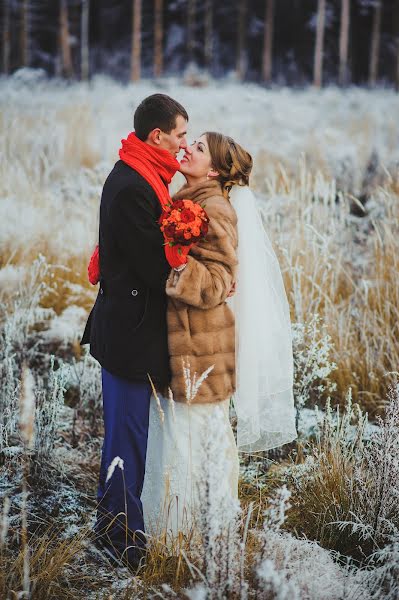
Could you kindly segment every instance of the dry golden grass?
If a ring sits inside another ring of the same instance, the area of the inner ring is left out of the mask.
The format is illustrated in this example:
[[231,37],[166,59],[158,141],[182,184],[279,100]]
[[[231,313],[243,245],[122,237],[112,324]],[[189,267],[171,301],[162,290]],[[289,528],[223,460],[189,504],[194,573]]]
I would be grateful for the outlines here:
[[[71,600],[77,598],[76,594],[86,589],[88,582],[81,569],[74,568],[74,562],[78,555],[83,551],[85,539],[88,534],[88,529],[83,528],[80,533],[72,539],[60,540],[61,531],[52,525],[45,534],[41,529],[38,535],[34,534],[28,537],[29,549],[29,560],[31,600],[55,599],[60,600]],[[24,565],[24,556],[22,550],[18,552],[5,546],[0,552],[0,598],[19,598],[18,593],[22,588]]]
[[[332,340],[332,359],[338,366],[330,377],[337,385],[333,400],[341,403],[348,386],[352,388],[355,401],[359,401],[372,417],[383,410],[387,389],[392,380],[390,373],[397,371],[399,362],[399,287],[396,282],[399,265],[399,244],[397,196],[392,193],[393,181],[388,182],[387,188],[378,192],[378,200],[385,214],[383,219],[370,222],[368,235],[359,240],[354,240],[355,231],[345,224],[349,214],[349,198],[341,199],[338,211],[335,202],[333,183],[319,180],[307,171],[303,171],[297,180],[288,178],[281,168],[279,178],[273,182],[272,194],[287,194],[290,198],[282,227],[271,219],[269,223],[272,239],[280,246],[279,255],[285,283],[291,306],[293,321],[306,322],[315,312],[320,315]],[[87,282],[87,265],[90,254],[59,259],[45,238],[34,246],[21,246],[13,250],[3,249],[0,264],[30,265],[39,252],[46,256],[48,262],[53,265],[47,281],[53,289],[43,299],[43,306],[53,308],[58,315],[71,304],[81,305],[89,312],[97,291]]]
[[288,511],[284,527],[297,536],[304,536],[308,539],[315,540],[324,548],[334,550],[357,559],[364,557],[364,552],[369,544],[361,541],[361,535],[350,535],[347,529],[340,528],[338,522],[355,520],[360,508],[354,484],[354,474],[356,465],[363,448],[364,430],[367,420],[357,404],[352,408],[351,392],[347,393],[345,409],[341,412],[331,411],[329,401],[321,431],[316,442],[307,442],[308,463],[298,465],[286,473],[286,481],[292,494],[290,500],[291,507]]
[[194,542],[192,533],[186,534],[179,532],[179,536],[172,541],[167,540],[165,534],[161,535],[156,538],[150,538],[148,542],[148,552],[144,569],[139,574],[141,579],[145,587],[152,586],[158,586],[164,583],[170,585],[172,589],[178,590],[188,586],[190,582],[196,574],[195,569],[200,569],[201,565],[193,557]]
[[[304,323],[316,312],[320,315],[332,340],[332,360],[338,365],[330,377],[337,385],[333,400],[342,403],[347,389],[352,387],[354,400],[360,402],[372,417],[383,410],[388,388],[392,381],[392,373],[398,371],[399,357],[399,288],[397,281],[399,262],[399,221],[398,198],[392,191],[391,181],[386,188],[375,191],[383,217],[366,220],[350,225],[349,198],[341,197],[337,207],[333,185],[303,170],[297,181],[286,178],[283,183],[277,183],[272,193],[286,193],[292,201],[284,208],[283,225],[271,223],[273,240],[280,246],[279,253],[286,289],[290,300],[292,320]],[[362,234],[357,231],[358,226],[368,231]]]
[[[386,119],[379,121],[380,113],[370,109],[362,92],[353,91],[354,106],[363,106],[361,115],[342,101],[336,91],[326,92],[323,100],[310,95],[309,99],[317,105],[329,107],[327,131],[309,130],[300,139],[295,122],[282,147],[290,152],[285,156],[281,148],[255,135],[253,141],[255,165],[251,183],[255,190],[265,193],[265,207],[269,200],[285,200],[284,205],[271,212],[267,221],[271,236],[284,250],[280,255],[294,320],[305,322],[315,311],[320,314],[333,341],[333,359],[338,367],[331,376],[338,386],[333,400],[340,402],[350,385],[355,397],[372,415],[382,410],[390,377],[387,373],[398,370],[398,287],[395,283],[399,259],[398,222],[399,173],[395,166],[371,168],[370,148],[374,147],[376,122],[386,137],[378,138],[378,160],[386,160],[387,150],[395,147],[395,116],[393,111],[389,112],[390,128]],[[57,286],[43,300],[44,306],[51,306],[58,315],[72,303],[89,310],[95,298],[95,290],[87,282],[86,266],[97,232],[99,193],[108,168],[102,171],[101,160],[111,161],[116,155],[116,146],[109,136],[122,122],[104,111],[111,110],[86,88],[75,86],[65,89],[50,86],[48,90],[40,91],[44,109],[28,103],[9,102],[0,116],[0,129],[5,160],[0,164],[0,196],[13,198],[13,205],[20,207],[21,215],[31,206],[30,216],[35,223],[29,238],[16,232],[0,245],[0,264],[29,265],[40,251],[54,267],[52,281]],[[357,240],[356,225],[348,224],[349,204],[357,201],[337,190],[361,190],[365,178],[369,180],[368,189],[385,214],[376,220],[369,219],[368,239]],[[99,95],[113,93],[121,107],[144,90],[127,90],[103,82],[96,91]],[[276,108],[299,99],[303,118],[310,119],[303,99],[290,92],[274,99]],[[340,137],[353,140],[357,151],[346,164],[346,154],[338,143]],[[382,106],[394,100],[387,93],[374,97]],[[329,140],[337,152],[336,162],[331,158]],[[222,127],[232,127],[232,123],[224,124],[222,111],[218,118]],[[62,249],[58,249],[58,236],[61,229]],[[267,127],[276,134],[272,118]],[[5,92],[20,94],[12,86]],[[306,156],[307,163],[302,159],[298,167],[298,156]],[[348,181],[339,173],[342,166]],[[333,178],[335,166],[337,170],[337,183]]]
[[355,544],[346,531],[340,532],[337,526],[331,526],[331,521],[348,520],[351,502],[345,482],[345,478],[351,478],[353,474],[353,464],[334,449],[322,456],[312,479],[310,479],[293,494],[291,501],[292,507],[288,512],[285,527],[299,536],[304,535],[311,540],[317,540],[322,547],[339,551],[345,553],[353,553]]
[[[26,248],[21,248],[12,254],[5,251],[0,257],[0,268],[7,265],[26,266],[27,271],[40,254],[46,257],[46,262],[50,267],[47,274],[42,280],[48,290],[42,297],[41,305],[45,308],[52,308],[58,316],[66,308],[72,304],[84,307],[88,312],[93,305],[97,292],[97,287],[92,286],[88,281],[87,268],[90,257],[88,255],[67,257],[63,259],[61,265],[59,258],[48,247],[44,239],[41,244]],[[12,295],[13,289],[9,295],[6,288],[0,295],[0,299],[5,302]]]

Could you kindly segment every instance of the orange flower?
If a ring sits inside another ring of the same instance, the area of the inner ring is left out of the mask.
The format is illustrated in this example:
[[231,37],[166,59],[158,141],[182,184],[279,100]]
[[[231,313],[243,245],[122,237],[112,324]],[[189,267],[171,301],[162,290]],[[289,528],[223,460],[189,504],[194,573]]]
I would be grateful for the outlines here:
[[172,245],[176,245],[186,246],[197,241],[207,233],[209,219],[203,207],[199,204],[187,199],[182,200],[174,201],[162,214],[159,220],[160,228],[163,233],[165,240]]

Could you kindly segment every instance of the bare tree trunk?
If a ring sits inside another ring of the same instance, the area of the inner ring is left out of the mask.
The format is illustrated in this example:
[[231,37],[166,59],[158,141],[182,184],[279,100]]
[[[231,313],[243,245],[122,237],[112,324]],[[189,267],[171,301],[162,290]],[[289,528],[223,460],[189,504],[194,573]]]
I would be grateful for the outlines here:
[[245,55],[246,47],[246,31],[247,9],[247,0],[238,0],[238,16],[237,39],[237,48],[236,71],[237,77],[240,81],[245,77],[246,67],[246,59]]
[[154,12],[155,10],[154,21],[154,75],[157,79],[161,76],[163,68],[163,0],[155,0],[155,5]]
[[69,26],[68,11],[67,0],[60,0],[60,12],[59,16],[60,38],[60,45],[62,61],[62,71],[65,76],[69,78],[73,76],[73,71],[71,49],[70,43]]
[[263,80],[268,83],[271,81],[272,75],[272,59],[273,37],[274,4],[274,0],[266,0],[265,14],[264,31],[263,65]]
[[339,53],[339,83],[342,87],[348,83],[348,52],[349,38],[350,16],[350,0],[341,0],[341,19],[340,30]]
[[210,71],[212,66],[213,54],[213,5],[212,0],[205,0],[205,37],[204,52],[205,62],[206,68]]
[[9,0],[3,0],[3,20],[2,43],[2,69],[4,74],[8,74],[10,66],[10,9]]
[[395,81],[395,86],[397,91],[399,91],[399,1],[396,0],[395,6],[394,17],[394,33],[396,49],[396,54],[395,75],[394,73]]
[[139,81],[141,76],[141,43],[142,7],[141,0],[133,0],[132,11],[132,35],[131,58],[131,82]]
[[187,17],[187,54],[189,63],[194,62],[195,37],[194,33],[195,29],[196,4],[195,0],[188,0]]
[[375,86],[377,80],[378,74],[378,64],[380,41],[381,18],[382,14],[382,4],[380,0],[374,7],[372,34],[371,46],[370,55],[369,78],[369,86]]
[[314,85],[318,88],[320,88],[322,84],[322,70],[324,47],[324,40],[325,18],[326,0],[318,0],[317,20],[316,39],[314,59]]
[[90,8],[89,4],[90,0],[81,0],[81,79],[85,81],[89,80],[89,12]]
[[21,5],[21,63],[24,67],[29,66],[30,61],[29,50],[29,0],[22,0]]

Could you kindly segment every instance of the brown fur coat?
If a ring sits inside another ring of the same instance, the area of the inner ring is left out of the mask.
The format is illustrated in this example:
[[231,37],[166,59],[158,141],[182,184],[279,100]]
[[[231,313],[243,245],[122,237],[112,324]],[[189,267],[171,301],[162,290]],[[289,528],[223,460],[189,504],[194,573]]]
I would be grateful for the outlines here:
[[171,387],[176,401],[187,402],[185,382],[183,371],[183,361],[190,365],[191,381],[195,372],[198,379],[205,370],[214,365],[213,369],[200,387],[192,403],[208,403],[221,401],[230,397],[235,390],[235,327],[233,313],[225,301],[235,280],[237,268],[237,219],[235,211],[228,200],[223,196],[220,184],[216,181],[207,181],[192,186],[184,185],[173,199],[190,199],[201,204],[207,212],[210,220],[208,233],[205,240],[194,246],[189,253],[187,265],[181,273],[172,272],[167,282],[166,291],[168,298],[167,320],[168,328],[168,341],[172,376]]

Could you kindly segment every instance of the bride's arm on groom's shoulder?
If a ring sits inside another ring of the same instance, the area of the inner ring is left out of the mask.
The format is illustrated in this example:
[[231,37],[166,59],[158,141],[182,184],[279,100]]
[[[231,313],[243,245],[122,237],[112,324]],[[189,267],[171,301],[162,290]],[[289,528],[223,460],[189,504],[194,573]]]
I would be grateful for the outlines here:
[[166,291],[168,295],[194,307],[205,309],[211,308],[225,301],[232,289],[237,261],[237,237],[235,225],[235,214],[230,207],[221,203],[214,205],[208,204],[206,208],[210,220],[208,233],[205,240],[192,248],[192,254],[188,254],[186,267],[181,271],[170,276],[167,282]]

